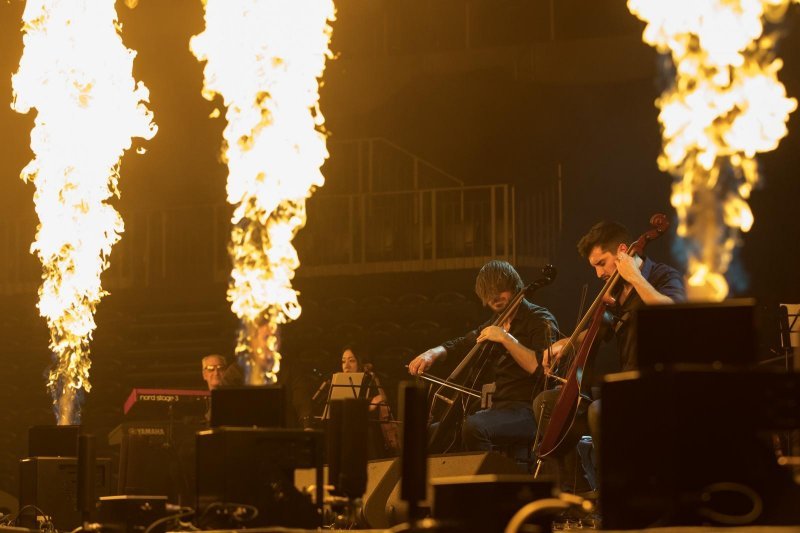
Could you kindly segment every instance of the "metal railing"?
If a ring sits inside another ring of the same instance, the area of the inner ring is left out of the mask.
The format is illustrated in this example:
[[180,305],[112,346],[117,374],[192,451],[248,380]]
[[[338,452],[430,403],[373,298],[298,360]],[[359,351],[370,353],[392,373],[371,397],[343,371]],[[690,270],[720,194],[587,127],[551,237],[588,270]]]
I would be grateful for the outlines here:
[[326,266],[338,267],[350,265],[379,265],[385,270],[441,269],[446,259],[451,265],[456,260],[501,256],[511,258],[514,254],[513,227],[513,187],[506,185],[469,186],[420,190],[312,197],[308,204],[309,220],[307,227],[296,239],[301,260],[309,271],[322,273]]
[[[308,223],[294,240],[302,263],[298,276],[313,276],[375,272],[442,270],[477,267],[490,258],[503,258],[517,264],[542,265],[552,257],[559,230],[560,202],[558,182],[518,198],[512,185],[469,186],[341,195],[316,195],[308,201]],[[126,229],[122,239],[112,250],[109,270],[103,274],[103,285],[108,288],[181,286],[226,282],[231,270],[227,252],[232,208],[224,203],[124,213]],[[0,222],[0,246],[5,258],[0,264],[0,293],[7,294],[35,291],[41,279],[41,266],[29,251],[36,224],[31,219]]]

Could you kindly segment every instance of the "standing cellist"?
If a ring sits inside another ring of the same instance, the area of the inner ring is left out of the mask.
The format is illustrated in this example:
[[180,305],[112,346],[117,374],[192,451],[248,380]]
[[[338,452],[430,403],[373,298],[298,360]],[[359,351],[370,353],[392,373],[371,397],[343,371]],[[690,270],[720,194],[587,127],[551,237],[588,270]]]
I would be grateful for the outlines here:
[[[633,328],[632,313],[641,306],[684,302],[687,298],[682,277],[673,267],[653,261],[649,258],[629,255],[628,244],[630,237],[627,229],[621,223],[602,221],[592,226],[588,233],[579,240],[577,247],[579,254],[588,261],[598,277],[607,282],[617,271],[622,282],[617,284],[614,291],[605,297],[607,317],[611,319],[605,326],[606,330],[600,340],[610,340],[613,336],[616,340],[620,369],[625,370],[636,369],[636,333]],[[557,456],[562,489],[574,491],[580,491],[585,480],[577,475],[577,456],[573,442]],[[599,416],[600,402],[598,398],[587,406],[583,402],[576,415],[574,435],[585,434],[587,430],[591,433],[596,449],[599,445]],[[559,390],[549,390],[540,394],[534,402],[534,415],[546,422],[558,397]],[[543,364],[546,370],[557,363],[569,339],[558,340],[545,354]],[[577,335],[578,345],[583,341],[583,335]]]
[[[486,363],[495,379],[496,387],[491,408],[480,411],[467,417],[461,429],[462,446],[465,451],[490,450],[494,447],[505,447],[531,441],[536,430],[535,421],[531,407],[537,379],[542,374],[541,361],[544,349],[549,346],[557,329],[554,317],[548,310],[522,299],[515,312],[502,324],[494,326],[492,320],[461,337],[448,341],[417,356],[409,365],[409,374],[419,375],[426,371],[437,361],[449,357],[463,357],[476,343],[487,341]],[[476,279],[475,290],[482,303],[498,316],[502,313],[524,285],[518,273],[507,261],[492,260],[482,267]]]

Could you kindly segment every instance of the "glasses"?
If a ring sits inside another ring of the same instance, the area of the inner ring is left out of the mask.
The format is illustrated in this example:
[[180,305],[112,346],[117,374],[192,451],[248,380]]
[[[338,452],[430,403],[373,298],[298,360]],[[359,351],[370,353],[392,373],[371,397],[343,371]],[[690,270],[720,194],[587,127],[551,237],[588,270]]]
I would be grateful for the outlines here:
[[203,367],[203,371],[211,373],[217,371],[221,372],[224,370],[225,366],[220,364],[218,365],[207,365]]

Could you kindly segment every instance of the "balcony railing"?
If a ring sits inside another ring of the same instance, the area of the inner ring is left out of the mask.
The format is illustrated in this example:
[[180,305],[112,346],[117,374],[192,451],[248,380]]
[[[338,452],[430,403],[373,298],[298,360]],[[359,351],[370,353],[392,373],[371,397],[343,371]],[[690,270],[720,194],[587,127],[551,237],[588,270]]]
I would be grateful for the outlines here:
[[[308,203],[308,221],[294,241],[302,263],[297,276],[314,276],[404,271],[445,270],[477,267],[490,258],[502,258],[521,265],[542,265],[551,259],[559,229],[560,212],[559,183],[554,183],[518,199],[512,185],[469,186],[355,194],[313,196]],[[218,204],[124,213],[126,232],[112,251],[109,270],[103,274],[103,285],[110,288],[181,286],[226,282],[231,269],[226,247],[229,240],[231,206]],[[5,259],[0,265],[0,293],[9,294],[35,290],[41,279],[41,267],[29,251],[36,224],[30,220],[0,222],[0,243]]]

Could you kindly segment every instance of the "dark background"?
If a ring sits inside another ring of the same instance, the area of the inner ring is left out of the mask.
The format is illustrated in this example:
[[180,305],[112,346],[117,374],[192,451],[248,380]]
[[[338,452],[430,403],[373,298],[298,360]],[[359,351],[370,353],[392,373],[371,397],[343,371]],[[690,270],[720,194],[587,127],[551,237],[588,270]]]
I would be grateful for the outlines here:
[[[609,217],[627,224],[635,234],[645,230],[650,214],[661,211],[675,217],[668,200],[670,181],[656,166],[661,140],[654,100],[662,90],[656,53],[639,39],[644,25],[628,13],[623,0],[409,0],[405,1],[339,0],[332,48],[340,57],[327,65],[321,103],[332,140],[383,136],[471,184],[508,183],[527,188],[552,179],[559,165],[562,169],[564,224],[552,262],[559,267],[559,278],[537,301],[553,310],[565,331],[574,326],[580,286],[588,282],[594,291],[600,286],[575,250],[576,241],[595,221]],[[146,208],[224,203],[226,170],[218,158],[223,121],[207,119],[216,104],[201,98],[202,67],[188,50],[189,38],[204,29],[200,0],[143,0],[133,11],[118,2],[124,44],[138,52],[133,75],[149,87],[158,133],[141,156],[129,151],[122,162],[121,198],[113,202],[123,214]],[[775,151],[759,156],[763,180],[751,201],[756,223],[744,242],[732,282],[735,296],[753,296],[766,303],[800,301],[797,200],[800,196],[800,113],[792,113],[788,135]],[[211,284],[154,291],[132,289],[115,291],[100,304],[93,354],[95,362],[87,418],[93,417],[90,405],[114,418],[132,382],[121,379],[127,345],[135,341],[145,317],[195,308],[214,309],[221,349],[231,346],[236,322],[226,312],[223,284]],[[1,297],[9,336],[1,355],[7,363],[4,410],[19,408],[13,415],[15,431],[0,444],[4,457],[3,489],[14,490],[14,461],[23,451],[25,423],[50,423],[42,373],[47,363],[47,329],[35,310],[35,290]],[[371,293],[395,297],[401,290],[426,294],[445,289],[470,294],[475,271],[306,279],[301,265],[296,285],[314,302],[337,296],[364,297]],[[17,176],[32,156],[28,139],[34,116],[23,116],[2,104],[0,118],[0,220],[31,219],[30,242],[35,227],[31,185],[25,185]],[[16,70],[22,49],[20,19],[24,3],[14,0],[0,3],[0,102],[11,103],[10,75]],[[791,7],[778,53],[786,63],[780,75],[789,95],[800,98],[800,9]],[[655,259],[681,266],[671,255],[672,237],[654,243],[650,253]],[[451,325],[454,330],[477,319],[480,313],[471,311]],[[319,365],[328,372],[339,358],[330,343],[331,358]],[[340,176],[327,174],[328,188],[335,189]],[[326,221],[309,220],[306,232]]]

